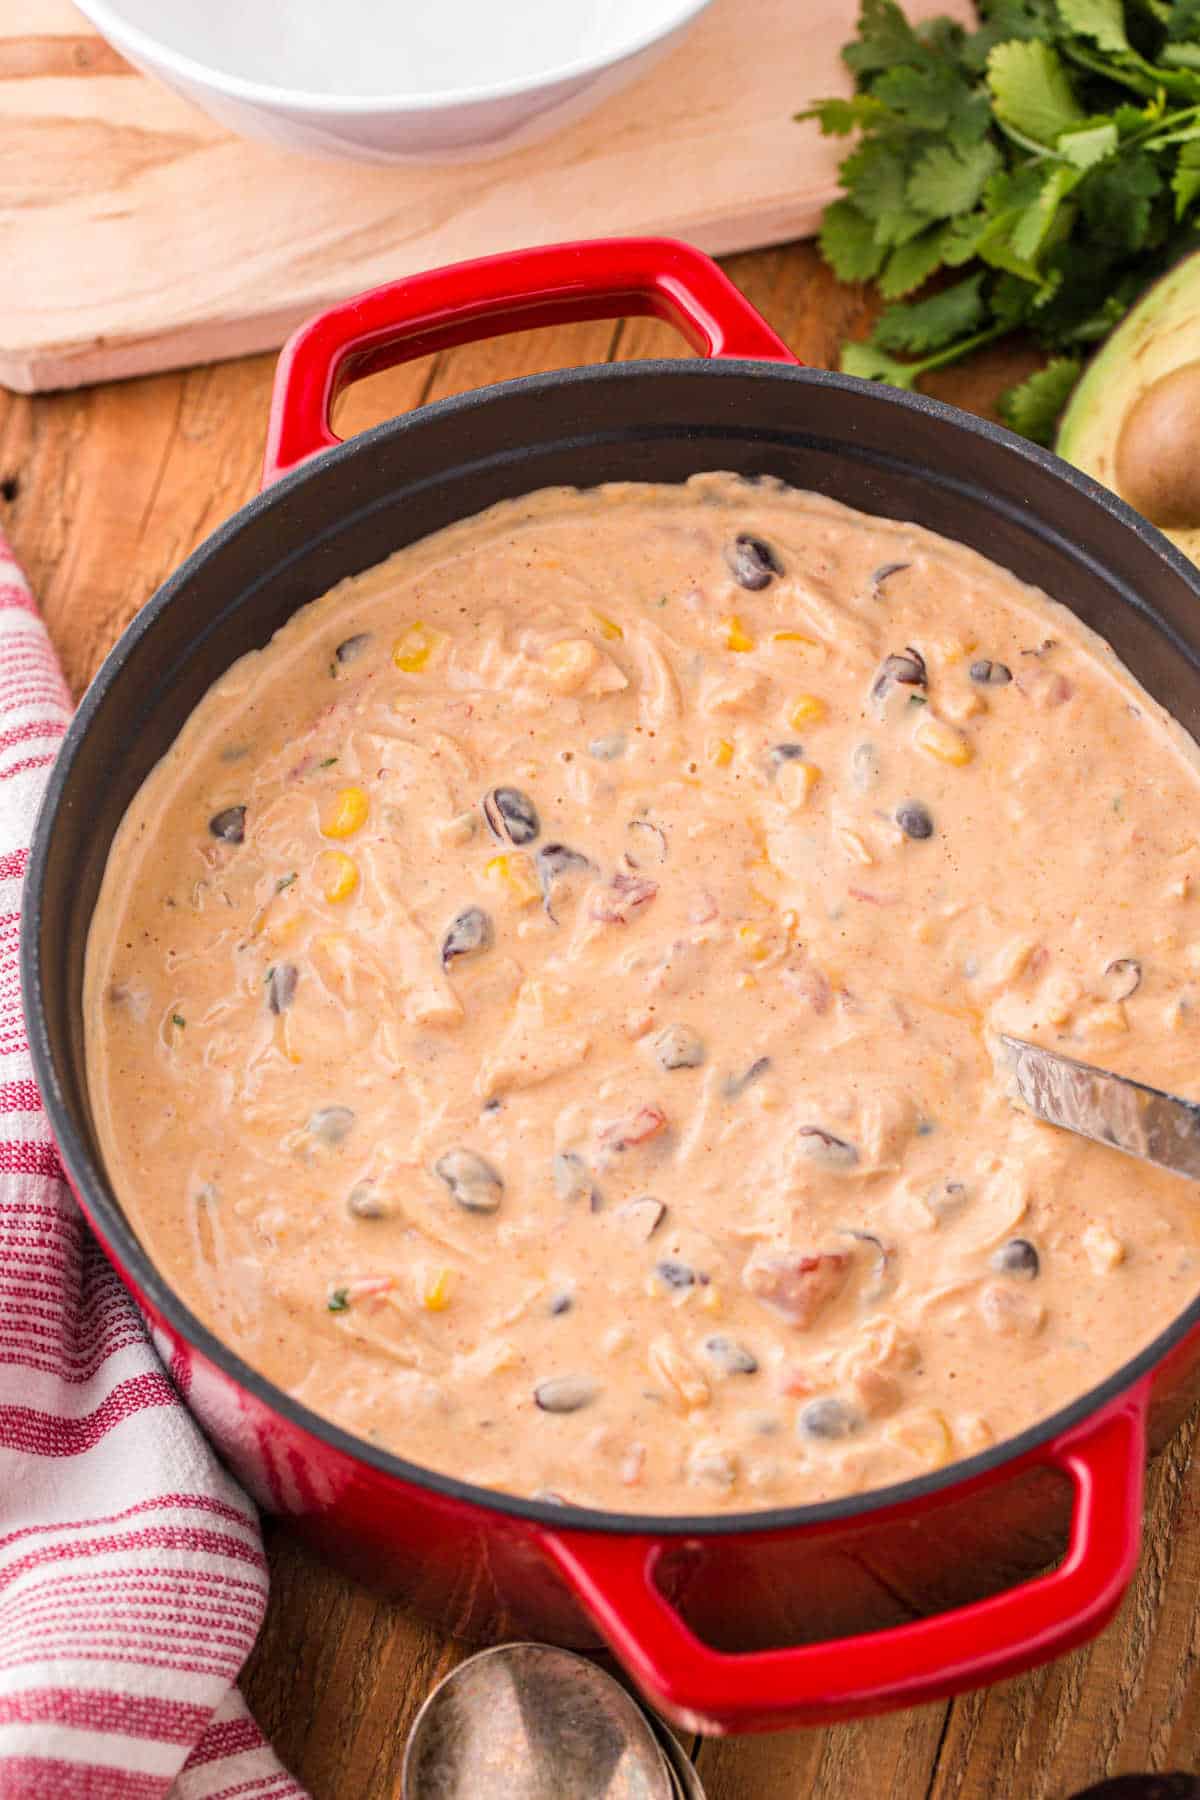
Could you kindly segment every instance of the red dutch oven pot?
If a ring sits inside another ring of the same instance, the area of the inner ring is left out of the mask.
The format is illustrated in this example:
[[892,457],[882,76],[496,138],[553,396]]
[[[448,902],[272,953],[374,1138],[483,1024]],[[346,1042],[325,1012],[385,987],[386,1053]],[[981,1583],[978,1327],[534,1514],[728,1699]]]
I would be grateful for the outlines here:
[[[677,480],[713,467],[769,476],[956,537],[1059,598],[1108,639],[1145,686],[1200,735],[1200,578],[1167,541],[1111,495],[1052,456],[987,423],[921,397],[802,367],[711,261],[677,242],[626,240],[568,245],[479,261],[391,284],[323,314],[295,334],[279,361],[262,493],[212,536],[153,597],[119,640],[83,700],[53,773],[34,841],[22,927],[22,977],[34,1064],[70,1182],[93,1228],[147,1317],[181,1391],[238,1476],[265,1507],[285,1513],[333,1559],[374,1586],[410,1598],[445,1627],[469,1635],[533,1635],[570,1644],[607,1643],[653,1703],[686,1728],[725,1733],[822,1722],[930,1700],[1004,1677],[1073,1648],[1107,1623],[1131,1578],[1139,1551],[1145,1459],[1183,1416],[1200,1358],[1200,1299],[1112,1377],[1018,1438],[899,1486],[816,1505],[717,1517],[619,1515],[512,1498],[413,1465],[322,1420],[263,1379],[194,1317],[148,1260],[108,1184],[89,1109],[80,1018],[85,938],[111,839],[130,798],[212,681],[305,603],[411,541],[500,500],[553,484],[629,479]],[[509,382],[422,408],[341,444],[330,429],[330,405],[342,386],[403,359],[513,328],[645,312],[671,320],[709,359],[594,366]]]

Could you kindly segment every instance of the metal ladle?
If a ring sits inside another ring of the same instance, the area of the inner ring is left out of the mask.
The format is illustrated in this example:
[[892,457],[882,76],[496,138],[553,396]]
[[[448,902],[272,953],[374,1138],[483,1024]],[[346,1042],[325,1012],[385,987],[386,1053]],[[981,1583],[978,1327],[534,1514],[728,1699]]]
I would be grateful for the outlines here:
[[688,1759],[676,1745],[665,1747],[631,1694],[596,1664],[571,1652],[537,1643],[514,1643],[484,1651],[459,1664],[428,1696],[411,1729],[401,1776],[403,1800],[705,1800]]

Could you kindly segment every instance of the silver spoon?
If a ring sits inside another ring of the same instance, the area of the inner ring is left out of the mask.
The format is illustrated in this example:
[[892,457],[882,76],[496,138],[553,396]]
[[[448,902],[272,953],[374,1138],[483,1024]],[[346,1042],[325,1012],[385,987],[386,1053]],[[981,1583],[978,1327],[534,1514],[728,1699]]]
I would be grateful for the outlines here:
[[1194,1180],[1200,1180],[1200,1105],[1015,1038],[1000,1035],[998,1060],[1011,1074],[1016,1097],[1035,1116]]
[[550,1646],[522,1642],[488,1649],[462,1662],[429,1695],[415,1721],[406,1748],[402,1778],[402,1800],[703,1800],[702,1792],[682,1786],[643,1711],[619,1683],[587,1658]]

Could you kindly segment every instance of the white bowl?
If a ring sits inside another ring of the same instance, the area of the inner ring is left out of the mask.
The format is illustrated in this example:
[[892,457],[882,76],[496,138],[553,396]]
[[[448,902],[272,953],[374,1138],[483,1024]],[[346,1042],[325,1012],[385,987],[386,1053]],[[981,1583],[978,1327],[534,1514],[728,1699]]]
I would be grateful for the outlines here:
[[449,160],[495,155],[556,129],[641,73],[683,33],[712,0],[475,0],[76,0],[83,12],[123,55],[240,133],[308,153],[382,162]]

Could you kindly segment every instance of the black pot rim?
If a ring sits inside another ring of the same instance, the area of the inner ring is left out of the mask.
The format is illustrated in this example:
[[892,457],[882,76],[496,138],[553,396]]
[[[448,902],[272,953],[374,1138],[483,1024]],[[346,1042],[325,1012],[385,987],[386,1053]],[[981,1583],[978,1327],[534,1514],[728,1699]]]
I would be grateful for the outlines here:
[[[195,571],[248,522],[301,492],[338,461],[369,453],[374,445],[416,429],[433,414],[463,416],[517,389],[536,395],[556,386],[617,382],[634,378],[695,379],[699,366],[691,359],[649,359],[578,367],[515,378],[425,405],[317,453],[253,497],[203,541],[141,608],[105,657],[70,723],[48,781],[36,823],[24,888],[20,936],[20,981],[34,1072],[66,1172],[107,1255],[178,1334],[228,1378],[259,1402],[326,1446],[396,1481],[487,1512],[561,1530],[666,1538],[785,1533],[892,1512],[975,1483],[1003,1466],[1030,1462],[1044,1446],[1081,1426],[1141,1381],[1200,1323],[1200,1295],[1134,1357],[1064,1407],[995,1446],[908,1481],[823,1502],[727,1514],[640,1514],[524,1499],[418,1465],[358,1437],[299,1403],[253,1368],[196,1317],[154,1266],[113,1196],[102,1168],[75,1131],[58,1082],[42,993],[39,927],[50,842],[62,793],[96,710],[121,677],[133,646],[186,590]],[[1122,530],[1131,531],[1193,588],[1200,606],[1200,571],[1155,528],[1108,489],[1053,454],[996,424],[929,397],[802,365],[730,358],[700,364],[705,379],[762,379],[828,387],[861,397],[865,388],[898,418],[914,410],[996,449],[1023,458],[1102,509]]]

